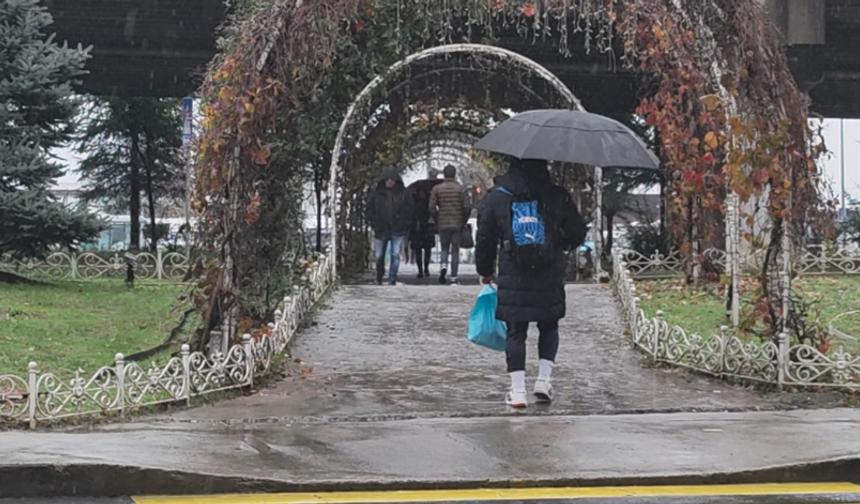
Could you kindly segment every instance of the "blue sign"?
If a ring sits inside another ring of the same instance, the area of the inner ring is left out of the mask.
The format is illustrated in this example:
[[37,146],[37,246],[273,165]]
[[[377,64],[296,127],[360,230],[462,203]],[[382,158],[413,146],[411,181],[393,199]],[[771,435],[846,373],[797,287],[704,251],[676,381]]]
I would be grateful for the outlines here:
[[193,130],[193,97],[187,97],[182,100],[183,124],[183,144],[186,145],[191,141]]

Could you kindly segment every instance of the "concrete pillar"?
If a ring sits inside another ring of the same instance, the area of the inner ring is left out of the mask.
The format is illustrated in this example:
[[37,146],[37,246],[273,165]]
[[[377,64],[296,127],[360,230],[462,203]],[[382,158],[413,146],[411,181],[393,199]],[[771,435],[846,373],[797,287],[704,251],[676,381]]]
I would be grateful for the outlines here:
[[819,45],[825,43],[825,16],[826,4],[825,0],[759,0],[769,11],[776,25],[783,33],[789,45]]

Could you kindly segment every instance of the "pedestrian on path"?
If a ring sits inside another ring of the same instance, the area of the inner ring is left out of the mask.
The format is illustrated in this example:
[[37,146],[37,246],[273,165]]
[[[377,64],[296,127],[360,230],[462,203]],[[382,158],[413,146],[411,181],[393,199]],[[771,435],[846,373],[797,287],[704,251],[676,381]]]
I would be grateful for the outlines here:
[[439,283],[444,285],[447,281],[449,254],[452,255],[450,280],[453,285],[458,282],[459,254],[462,235],[472,209],[467,202],[467,196],[462,186],[456,182],[456,168],[450,164],[443,169],[444,182],[434,187],[431,192],[429,207],[430,212],[435,218],[440,239],[441,250]]
[[377,185],[371,193],[367,204],[367,218],[375,234],[375,242],[376,278],[377,284],[381,285],[385,274],[385,251],[390,247],[389,281],[391,285],[396,285],[400,262],[400,258],[404,243],[413,221],[414,209],[413,199],[406,188],[397,170],[392,167],[384,169]]
[[414,203],[415,207],[413,224],[409,236],[410,249],[412,250],[418,270],[418,278],[430,277],[429,265],[431,260],[431,254],[436,242],[435,237],[435,230],[429,208],[429,193],[423,189],[419,189],[415,192],[414,199]]
[[477,210],[477,221],[480,222],[481,214],[488,198],[490,193],[494,192],[498,187],[502,176],[494,176],[492,180],[493,185],[487,190],[487,194],[485,194],[478,205]]
[[529,324],[536,321],[540,332],[538,345],[539,359],[539,375],[534,386],[534,394],[540,402],[551,402],[553,397],[551,375],[559,344],[559,320],[565,316],[565,279],[567,267],[566,251],[573,250],[581,244],[587,231],[568,191],[551,183],[546,161],[514,159],[506,176],[502,176],[497,189],[487,194],[478,223],[476,246],[476,266],[483,285],[493,281],[497,250],[499,257],[497,318],[507,324],[506,359],[512,386],[506,397],[506,404],[521,409],[527,406],[526,377],[526,341]]

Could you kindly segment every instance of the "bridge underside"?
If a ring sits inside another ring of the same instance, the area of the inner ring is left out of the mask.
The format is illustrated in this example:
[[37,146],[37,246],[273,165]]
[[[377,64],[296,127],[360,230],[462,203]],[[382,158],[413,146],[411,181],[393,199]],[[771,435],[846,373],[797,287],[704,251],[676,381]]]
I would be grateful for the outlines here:
[[[45,0],[56,22],[54,27],[60,40],[93,46],[93,58],[88,65],[90,73],[80,90],[88,93],[145,96],[186,96],[196,88],[208,62],[215,53],[216,30],[226,17],[224,0],[185,0],[181,2],[162,0]],[[812,97],[812,112],[828,117],[860,117],[860,36],[860,0],[826,0],[825,25],[825,43],[821,45],[794,45],[789,47],[789,57],[797,81]],[[618,68],[620,64],[607,55],[574,54],[570,59],[559,54],[556,41],[531,41],[512,35],[502,38],[500,45],[528,56],[555,73],[582,101],[587,110],[610,115],[631,112],[644,86],[634,73]]]

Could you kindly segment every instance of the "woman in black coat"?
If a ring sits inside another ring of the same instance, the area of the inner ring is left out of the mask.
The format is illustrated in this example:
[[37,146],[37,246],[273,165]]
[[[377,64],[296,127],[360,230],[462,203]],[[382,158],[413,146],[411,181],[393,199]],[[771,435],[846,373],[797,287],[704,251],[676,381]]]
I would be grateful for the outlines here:
[[436,232],[429,209],[429,195],[425,190],[419,189],[413,195],[415,208],[414,219],[409,236],[410,248],[414,254],[416,264],[418,268],[418,278],[430,277],[429,265],[431,260],[432,249],[435,247],[436,242],[435,237]]
[[[505,400],[512,407],[525,407],[527,403],[525,387],[525,342],[530,322],[538,322],[539,334],[540,373],[533,392],[540,402],[552,401],[551,373],[558,347],[558,322],[566,313],[565,284],[567,261],[565,251],[573,250],[581,244],[586,234],[586,226],[567,191],[552,184],[545,161],[529,160],[514,160],[508,173],[499,179],[498,187],[486,196],[478,223],[476,246],[476,265],[483,284],[493,280],[497,250],[499,255],[497,319],[506,322],[508,330],[506,352],[507,365],[512,381],[512,387]],[[513,244],[512,209],[513,202],[525,202],[538,200],[539,212],[544,221],[547,245],[541,267],[531,268],[520,264],[516,258],[516,248]]]

